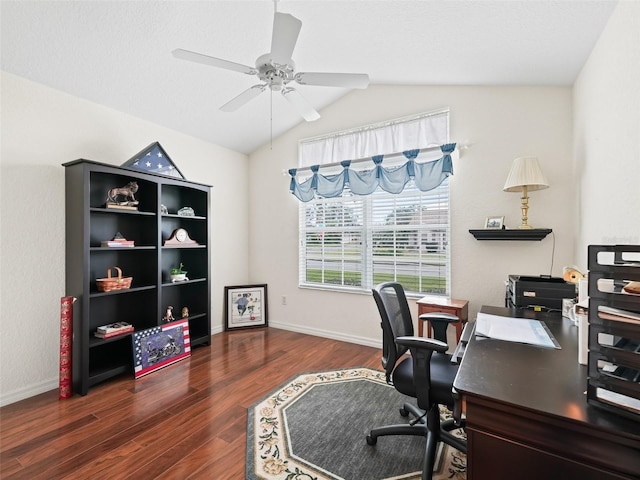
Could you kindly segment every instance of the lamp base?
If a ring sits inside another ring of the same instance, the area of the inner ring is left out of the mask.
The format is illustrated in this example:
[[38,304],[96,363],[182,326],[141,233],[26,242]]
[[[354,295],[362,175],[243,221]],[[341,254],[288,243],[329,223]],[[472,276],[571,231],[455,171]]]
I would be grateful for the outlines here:
[[531,229],[535,228],[528,224],[528,207],[529,209],[528,202],[528,190],[526,185],[523,185],[522,188],[523,191],[521,199],[521,209],[522,215],[521,224],[517,229]]

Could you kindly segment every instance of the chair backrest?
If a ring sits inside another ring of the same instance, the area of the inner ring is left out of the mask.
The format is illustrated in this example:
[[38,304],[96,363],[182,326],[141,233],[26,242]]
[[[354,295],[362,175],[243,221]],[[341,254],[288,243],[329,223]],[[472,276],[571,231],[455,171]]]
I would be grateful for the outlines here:
[[382,364],[385,369],[387,382],[391,384],[391,375],[398,359],[408,351],[407,347],[397,345],[396,338],[404,336],[413,336],[414,334],[412,318],[403,288],[398,282],[386,282],[375,286],[372,290],[373,295],[381,317],[381,325],[383,332]]

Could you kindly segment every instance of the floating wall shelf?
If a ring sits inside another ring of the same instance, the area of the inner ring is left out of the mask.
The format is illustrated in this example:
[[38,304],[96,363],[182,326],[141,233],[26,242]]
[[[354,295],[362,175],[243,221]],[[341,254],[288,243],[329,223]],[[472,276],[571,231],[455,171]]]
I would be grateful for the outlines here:
[[468,230],[477,240],[507,240],[530,241],[540,241],[553,231],[551,229],[480,229],[476,230]]

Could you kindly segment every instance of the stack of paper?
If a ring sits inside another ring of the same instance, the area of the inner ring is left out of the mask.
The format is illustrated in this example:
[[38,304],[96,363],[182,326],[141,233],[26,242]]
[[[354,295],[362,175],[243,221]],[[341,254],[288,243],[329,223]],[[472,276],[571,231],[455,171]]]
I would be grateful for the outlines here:
[[501,316],[482,313],[478,313],[476,321],[476,327],[475,331],[476,335],[494,339],[527,344],[544,347],[560,349],[561,348],[557,342],[553,337],[544,323],[538,320]]
[[629,323],[640,324],[640,313],[637,313],[629,311],[606,306],[600,306],[598,310],[598,314],[600,318],[617,321]]

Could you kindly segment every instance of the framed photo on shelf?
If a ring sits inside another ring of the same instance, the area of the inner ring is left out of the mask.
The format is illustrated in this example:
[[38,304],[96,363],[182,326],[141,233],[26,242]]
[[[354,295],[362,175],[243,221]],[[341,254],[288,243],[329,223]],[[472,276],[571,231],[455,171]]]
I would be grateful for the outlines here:
[[225,330],[230,330],[246,328],[264,327],[268,326],[267,287],[266,283],[257,285],[235,286],[225,286],[225,307],[226,321]]
[[491,217],[486,217],[485,222],[484,228],[487,229],[502,229],[504,224],[504,216],[489,216]]

